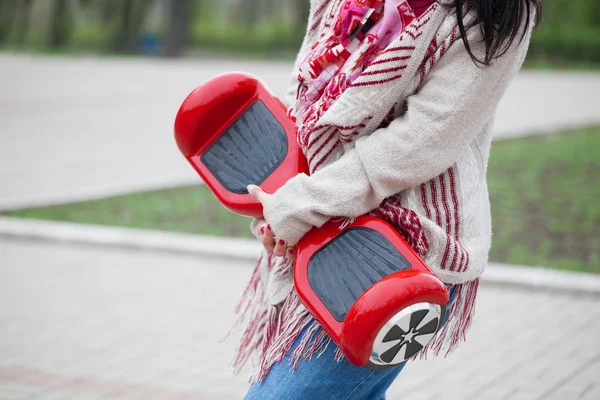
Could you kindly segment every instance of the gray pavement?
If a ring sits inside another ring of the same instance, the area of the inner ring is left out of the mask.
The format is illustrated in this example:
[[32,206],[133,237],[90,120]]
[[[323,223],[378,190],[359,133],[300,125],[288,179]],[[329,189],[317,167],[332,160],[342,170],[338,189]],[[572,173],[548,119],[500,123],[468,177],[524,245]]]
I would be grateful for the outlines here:
[[290,68],[289,63],[264,63],[247,61],[179,61],[132,59],[65,58],[0,55],[0,209],[4,209],[85,199],[146,189],[165,187],[199,182],[198,178],[181,156],[173,140],[173,121],[179,106],[192,89],[211,77],[228,70],[242,70],[264,76],[275,91],[281,93]]
[[[192,89],[210,77],[226,71],[239,70],[256,74],[266,81],[275,94],[280,94],[285,90],[291,66],[290,62],[277,62],[226,60],[176,60],[46,57],[0,54],[0,210],[101,197],[145,189],[151,189],[198,182],[198,178],[179,154],[172,137],[172,123],[180,103]],[[496,122],[495,138],[505,138],[527,134],[548,132],[600,122],[600,74],[583,74],[523,72],[516,78],[499,107]]]
[[[218,343],[232,322],[231,305],[250,274],[251,263],[230,261],[187,255],[0,238],[0,399],[240,399],[246,390],[245,376],[233,377],[228,366],[232,353],[233,340]],[[390,390],[389,398],[393,400],[446,399],[563,400],[600,398],[600,347],[597,341],[600,330],[600,298],[596,297],[496,287],[484,284],[481,288],[475,321],[467,342],[453,356],[409,364]]]

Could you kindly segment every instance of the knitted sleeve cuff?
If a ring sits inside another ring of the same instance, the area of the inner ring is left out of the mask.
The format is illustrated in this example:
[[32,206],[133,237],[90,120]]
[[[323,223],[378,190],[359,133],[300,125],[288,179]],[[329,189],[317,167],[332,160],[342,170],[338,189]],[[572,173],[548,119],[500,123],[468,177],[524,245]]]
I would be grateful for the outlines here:
[[339,159],[310,176],[300,174],[291,179],[271,196],[268,203],[263,209],[265,218],[272,228],[276,236],[287,241],[289,245],[294,245],[313,227],[320,227],[333,217],[356,217],[376,207],[382,199],[376,198],[370,188],[370,183],[361,167],[356,152],[351,150]]
[[268,204],[264,207],[263,211],[265,218],[270,225],[277,238],[285,240],[290,245],[296,245],[304,235],[314,226],[322,226],[329,218],[319,214],[314,211],[312,202],[303,197],[309,193],[304,189],[310,178],[304,174],[300,174],[290,180],[270,197]]

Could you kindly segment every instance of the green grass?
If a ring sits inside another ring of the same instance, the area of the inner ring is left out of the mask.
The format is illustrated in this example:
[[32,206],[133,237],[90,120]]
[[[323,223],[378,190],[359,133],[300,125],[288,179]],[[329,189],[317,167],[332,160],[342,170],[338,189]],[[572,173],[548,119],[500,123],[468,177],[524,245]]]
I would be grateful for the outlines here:
[[204,185],[145,192],[141,192],[123,196],[78,203],[11,211],[3,214],[18,217],[54,220],[161,230],[218,236],[251,237],[249,233],[250,219],[233,214],[220,205],[209,190]]
[[[492,211],[494,233],[491,257],[493,261],[600,273],[600,164],[597,151],[600,147],[600,126],[579,131],[540,137],[495,142],[492,147],[488,172],[488,180]],[[87,202],[6,212],[10,216],[123,226],[211,235],[222,235],[238,237],[249,237],[249,219],[237,216],[224,209],[203,185],[134,194]]]
[[493,232],[491,259],[514,264],[541,265],[572,270],[579,270],[600,273],[600,190],[600,162],[598,150],[600,146],[600,126],[572,133],[493,143],[488,172],[489,193],[492,204]]
[[523,68],[528,70],[555,71],[574,71],[596,73],[600,70],[600,63],[585,61],[580,61],[553,59],[541,56],[529,55],[523,64]]

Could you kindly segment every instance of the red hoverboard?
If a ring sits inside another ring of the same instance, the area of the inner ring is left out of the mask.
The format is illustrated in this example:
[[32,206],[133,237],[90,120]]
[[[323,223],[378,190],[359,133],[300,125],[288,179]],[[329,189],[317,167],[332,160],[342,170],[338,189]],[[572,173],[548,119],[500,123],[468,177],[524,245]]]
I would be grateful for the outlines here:
[[[377,369],[392,367],[412,358],[431,340],[442,324],[449,296],[447,289],[393,227],[384,221],[373,217],[364,216],[342,229],[339,223],[331,221],[320,228],[314,228],[298,243],[294,275],[295,287],[304,304],[338,345],[352,364]],[[211,79],[192,92],[182,104],[175,121],[175,138],[181,152],[224,206],[235,213],[252,217],[262,217],[262,206],[249,195],[245,187],[250,184],[260,185],[268,194],[275,191],[296,174],[308,171],[304,157],[296,142],[296,126],[286,115],[286,107],[255,77],[240,73],[227,73]]]

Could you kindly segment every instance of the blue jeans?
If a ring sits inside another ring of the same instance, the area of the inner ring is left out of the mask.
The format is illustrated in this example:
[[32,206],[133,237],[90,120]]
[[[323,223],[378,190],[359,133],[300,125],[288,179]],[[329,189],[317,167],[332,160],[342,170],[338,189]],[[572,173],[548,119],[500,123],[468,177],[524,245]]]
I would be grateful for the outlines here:
[[[290,371],[290,355],[303,336],[304,332],[299,335],[281,363],[275,364],[262,382],[251,386],[244,400],[319,400],[323,399],[332,400],[385,400],[387,390],[406,364],[405,362],[393,368],[376,371],[361,367],[357,367],[348,362],[345,358],[338,363],[334,358],[336,347],[332,341],[320,357],[300,362],[296,371]],[[450,290],[450,304],[455,300],[455,290],[453,286]]]
[[261,383],[252,385],[244,400],[319,400],[323,399],[332,400],[385,400],[385,393],[406,363],[393,368],[377,371],[371,370],[364,367],[357,367],[348,362],[345,358],[337,363],[334,358],[336,347],[333,342],[329,343],[326,350],[319,358],[314,357],[310,360],[300,362],[295,372],[290,370],[290,361],[289,356],[301,338],[301,334],[281,363],[275,364]]

